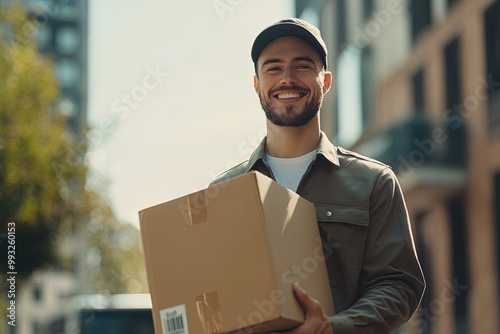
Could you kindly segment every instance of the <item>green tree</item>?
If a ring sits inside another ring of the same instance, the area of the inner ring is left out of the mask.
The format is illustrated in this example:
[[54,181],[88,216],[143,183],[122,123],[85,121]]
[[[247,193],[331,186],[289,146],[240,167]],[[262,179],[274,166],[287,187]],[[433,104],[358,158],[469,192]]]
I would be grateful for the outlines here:
[[101,196],[90,196],[93,208],[87,228],[87,250],[85,275],[87,282],[92,282],[87,293],[103,293],[107,294],[124,293],[144,293],[148,291],[144,259],[139,231],[132,225],[118,221],[111,209],[111,205]]

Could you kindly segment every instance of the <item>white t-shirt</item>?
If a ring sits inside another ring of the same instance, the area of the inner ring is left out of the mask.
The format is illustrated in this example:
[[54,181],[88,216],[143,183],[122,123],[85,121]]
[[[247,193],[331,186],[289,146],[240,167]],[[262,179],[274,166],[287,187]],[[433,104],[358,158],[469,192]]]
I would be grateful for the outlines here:
[[304,173],[318,150],[314,150],[302,156],[291,158],[279,158],[270,156],[266,152],[265,156],[265,160],[271,168],[272,172],[276,179],[277,183],[295,192]]

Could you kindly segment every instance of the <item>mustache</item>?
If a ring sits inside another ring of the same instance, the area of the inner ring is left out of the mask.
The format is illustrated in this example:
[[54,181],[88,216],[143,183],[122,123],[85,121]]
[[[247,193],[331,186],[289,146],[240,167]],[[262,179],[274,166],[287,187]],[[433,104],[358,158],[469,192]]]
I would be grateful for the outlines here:
[[306,92],[306,93],[310,91],[305,87],[304,87],[297,85],[291,85],[289,86],[281,86],[277,88],[270,91],[269,94],[269,95],[273,95],[279,92],[280,91],[288,90],[289,91],[295,90],[296,91]]

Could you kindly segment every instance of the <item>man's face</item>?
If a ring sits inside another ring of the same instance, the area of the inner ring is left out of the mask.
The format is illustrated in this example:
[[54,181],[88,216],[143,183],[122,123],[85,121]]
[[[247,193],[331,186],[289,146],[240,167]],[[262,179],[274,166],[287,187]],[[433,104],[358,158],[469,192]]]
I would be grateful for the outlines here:
[[267,118],[275,125],[280,126],[298,127],[306,124],[317,115],[322,103],[323,97],[330,87],[331,83],[331,73],[325,71],[319,54],[310,44],[299,38],[291,36],[286,36],[277,39],[270,43],[261,53],[257,63],[257,74],[254,78],[254,87],[259,96],[260,101]]

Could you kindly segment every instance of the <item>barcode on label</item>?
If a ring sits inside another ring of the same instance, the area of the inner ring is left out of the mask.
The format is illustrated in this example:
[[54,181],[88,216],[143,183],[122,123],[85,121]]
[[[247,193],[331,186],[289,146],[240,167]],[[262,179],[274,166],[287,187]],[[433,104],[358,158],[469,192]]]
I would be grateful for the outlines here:
[[188,334],[187,322],[185,305],[180,305],[166,309],[160,311],[161,322],[162,324],[163,334]]
[[178,316],[168,319],[168,318],[164,320],[164,327],[166,327],[166,332],[169,333],[176,333],[174,334],[180,333],[184,333],[183,318],[182,316]]

